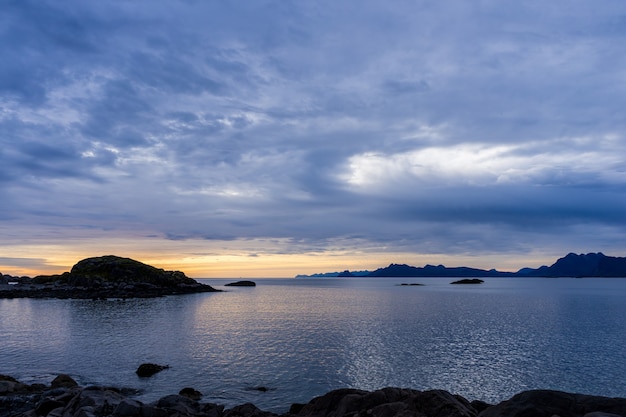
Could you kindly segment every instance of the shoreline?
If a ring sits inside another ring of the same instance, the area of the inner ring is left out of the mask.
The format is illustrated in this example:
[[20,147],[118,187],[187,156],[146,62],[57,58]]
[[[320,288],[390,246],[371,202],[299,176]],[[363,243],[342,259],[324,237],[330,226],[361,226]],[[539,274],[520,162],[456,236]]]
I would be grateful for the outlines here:
[[428,390],[422,391],[406,388],[388,387],[373,391],[345,388],[333,390],[312,399],[306,404],[293,403],[286,412],[280,414],[262,410],[250,402],[226,409],[224,405],[202,401],[202,394],[189,386],[148,404],[133,398],[139,393],[135,390],[106,386],[79,386],[70,376],[63,374],[57,376],[50,385],[40,384],[25,384],[10,376],[0,375],[0,417],[103,417],[107,416],[120,417],[140,416],[145,417],[401,417],[416,416],[449,417],[522,417],[528,416],[547,417],[626,417],[626,398],[591,395],[550,390],[535,390],[523,391],[497,404],[489,404],[482,401],[466,399],[443,390]]

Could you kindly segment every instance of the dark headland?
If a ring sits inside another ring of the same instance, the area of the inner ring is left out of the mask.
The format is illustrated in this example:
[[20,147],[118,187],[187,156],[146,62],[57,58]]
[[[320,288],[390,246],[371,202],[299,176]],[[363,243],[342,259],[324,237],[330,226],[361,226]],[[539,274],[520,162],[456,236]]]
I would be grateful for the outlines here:
[[516,272],[505,272],[494,269],[489,270],[466,267],[448,267],[441,265],[426,265],[422,267],[417,267],[404,264],[394,264],[371,271],[364,270],[321,273],[309,275],[299,275],[295,278],[354,277],[464,277],[468,278],[501,277],[545,277],[549,278],[568,277],[626,277],[626,257],[617,257],[609,256],[599,253],[578,254],[570,253],[564,257],[560,258],[550,266],[542,266],[538,268],[522,268]]
[[[32,278],[26,277],[13,277],[0,275],[0,298],[64,298],[87,299],[126,298],[147,298],[172,295],[219,291],[208,285],[200,283],[186,276],[183,272],[163,270],[129,258],[107,255],[109,256],[93,257],[82,260],[72,267],[71,271],[58,275],[43,275]],[[8,281],[13,281],[14,285],[8,285]]]
[[151,403],[144,403],[132,397],[138,393],[133,390],[102,386],[81,387],[68,375],[58,375],[49,386],[42,384],[25,384],[9,376],[0,375],[0,417],[192,417],[418,417],[552,417],[613,417],[626,416],[626,399],[578,394],[547,390],[524,391],[498,404],[490,404],[480,401],[471,401],[443,390],[432,390],[422,391],[410,389],[389,387],[373,391],[367,391],[347,388],[334,390],[312,399],[307,404],[292,404],[288,411],[281,414],[261,410],[251,403],[245,403],[226,410],[223,405],[202,401],[202,393],[190,387],[184,387],[174,394],[163,397]]

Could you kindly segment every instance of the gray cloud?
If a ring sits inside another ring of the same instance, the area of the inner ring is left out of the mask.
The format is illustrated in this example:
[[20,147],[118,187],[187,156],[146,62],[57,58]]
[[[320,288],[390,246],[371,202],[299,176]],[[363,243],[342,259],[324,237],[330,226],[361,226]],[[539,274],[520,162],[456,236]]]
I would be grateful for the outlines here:
[[[270,1],[237,4],[216,2],[117,2],[95,5],[82,2],[9,1],[0,20],[0,120],[0,218],[6,226],[41,223],[72,235],[76,229],[129,230],[170,239],[280,239],[292,242],[286,252],[343,248],[371,246],[375,250],[455,253],[521,251],[547,246],[569,253],[572,241],[591,250],[623,251],[625,174],[624,67],[625,10],[618,4],[564,4],[449,1],[429,4],[417,2],[326,2],[306,3]],[[602,236],[592,236],[593,227],[603,230]],[[263,250],[250,247],[252,255]]]

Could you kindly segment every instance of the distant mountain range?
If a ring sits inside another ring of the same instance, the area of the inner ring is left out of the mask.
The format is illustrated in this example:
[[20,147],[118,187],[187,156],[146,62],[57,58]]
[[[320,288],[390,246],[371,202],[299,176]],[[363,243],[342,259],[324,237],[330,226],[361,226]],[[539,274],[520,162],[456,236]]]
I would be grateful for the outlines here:
[[451,267],[427,265],[420,267],[411,266],[404,264],[390,264],[389,266],[372,271],[352,271],[335,272],[307,275],[299,275],[295,278],[353,277],[626,277],[626,257],[617,257],[607,256],[602,253],[577,254],[570,253],[564,257],[560,258],[550,266],[542,266],[538,268],[523,268],[516,272],[503,272],[492,269],[488,270],[466,267]]

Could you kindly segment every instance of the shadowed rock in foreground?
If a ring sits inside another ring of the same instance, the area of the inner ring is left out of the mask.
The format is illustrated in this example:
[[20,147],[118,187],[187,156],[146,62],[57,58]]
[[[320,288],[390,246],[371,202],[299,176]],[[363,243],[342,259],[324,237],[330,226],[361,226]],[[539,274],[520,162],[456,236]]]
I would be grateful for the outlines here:
[[199,283],[179,271],[168,271],[151,266],[132,259],[110,255],[99,257],[87,258],[74,265],[71,271],[58,275],[40,276],[30,279],[21,279],[17,285],[0,285],[0,298],[67,298],[90,299],[119,298],[147,298],[168,295],[218,291],[211,286]]
[[496,405],[490,405],[480,401],[470,401],[460,396],[441,390],[422,391],[390,387],[371,392],[354,389],[338,389],[313,399],[308,404],[293,404],[287,412],[281,415],[272,412],[264,411],[249,403],[227,409],[222,405],[197,401],[203,395],[192,388],[185,388],[177,395],[169,395],[151,403],[144,403],[132,398],[133,391],[107,387],[79,387],[66,375],[56,378],[50,387],[40,384],[29,385],[21,383],[13,378],[0,375],[0,417],[18,416],[31,417],[128,417],[132,416],[155,417],[392,417],[549,417],[605,417],[626,416],[626,399],[604,397],[545,390],[526,391]]

